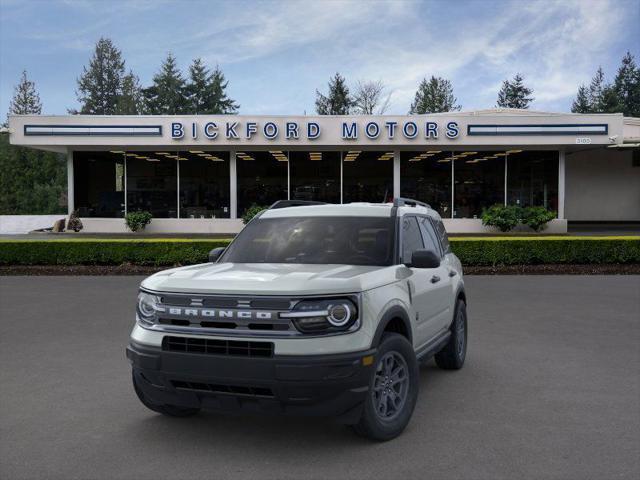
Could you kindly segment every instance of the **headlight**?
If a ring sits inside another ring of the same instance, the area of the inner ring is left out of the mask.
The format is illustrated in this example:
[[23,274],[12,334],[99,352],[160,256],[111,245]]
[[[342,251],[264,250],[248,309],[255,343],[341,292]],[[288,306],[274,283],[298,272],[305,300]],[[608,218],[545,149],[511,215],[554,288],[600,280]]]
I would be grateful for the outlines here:
[[144,323],[150,324],[154,321],[157,309],[159,303],[159,299],[157,296],[141,291],[138,296],[137,306],[137,310],[138,318]]
[[356,305],[351,299],[345,298],[338,298],[334,299],[312,300],[304,300],[298,303],[291,312],[281,313],[279,317],[291,319],[296,328],[303,333],[328,333],[345,331],[355,326],[358,320],[358,313]]

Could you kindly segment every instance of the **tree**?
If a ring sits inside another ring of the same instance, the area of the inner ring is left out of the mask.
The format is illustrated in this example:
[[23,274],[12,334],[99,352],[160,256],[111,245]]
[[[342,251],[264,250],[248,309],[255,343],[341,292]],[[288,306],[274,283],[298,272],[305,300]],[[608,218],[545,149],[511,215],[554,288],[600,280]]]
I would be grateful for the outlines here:
[[524,85],[524,78],[519,73],[514,76],[513,81],[506,80],[503,82],[502,87],[498,94],[497,105],[499,107],[506,108],[525,109],[529,108],[529,104],[533,101],[533,97],[530,96],[534,91]]
[[227,97],[226,90],[228,83],[225,79],[224,74],[217,65],[211,74],[204,64],[201,59],[195,59],[189,69],[190,79],[185,89],[190,113],[195,114],[232,114],[237,113],[239,106],[231,99]]
[[353,105],[356,113],[365,115],[382,114],[388,109],[390,101],[391,93],[385,94],[386,88],[382,80],[376,81],[358,81],[356,88],[354,101]]
[[581,85],[578,90],[576,98],[572,103],[571,112],[574,113],[591,113],[591,105],[590,101],[589,92],[585,86]]
[[19,84],[14,88],[14,95],[10,103],[9,109],[9,113],[18,115],[35,114],[41,114],[42,108],[42,104],[39,96],[37,92],[33,81],[28,80],[26,70],[23,70]]
[[185,88],[186,85],[178,66],[175,58],[170,52],[163,62],[160,70],[153,78],[153,85],[143,91],[146,103],[147,110],[152,114],[166,114],[170,115],[188,113],[188,105]]
[[456,111],[460,110],[461,106],[456,104],[457,100],[453,93],[453,88],[450,81],[440,77],[431,76],[429,80],[425,78],[421,81],[410,109],[410,114],[422,114],[442,112]]
[[604,108],[604,92],[607,87],[603,70],[600,65],[597,70],[589,85],[589,100],[591,113],[602,113]]
[[625,116],[632,116],[636,117],[640,116],[640,70],[636,65],[633,55],[628,51],[623,58],[614,81],[613,87],[617,96],[619,105]]
[[345,79],[338,72],[330,80],[328,85],[329,89],[328,95],[326,96],[316,90],[316,110],[319,115],[348,115],[354,105],[354,101],[351,97]]
[[125,73],[125,64],[120,50],[116,48],[111,40],[107,38],[100,38],[96,44],[95,50],[88,67],[83,67],[83,73],[77,81],[78,85],[77,98],[81,105],[80,113],[85,114],[110,115],[118,113],[117,103],[122,92],[122,84]]
[[144,113],[144,99],[138,77],[130,71],[122,80],[121,92],[117,100],[116,109],[117,114],[128,115],[138,115]]

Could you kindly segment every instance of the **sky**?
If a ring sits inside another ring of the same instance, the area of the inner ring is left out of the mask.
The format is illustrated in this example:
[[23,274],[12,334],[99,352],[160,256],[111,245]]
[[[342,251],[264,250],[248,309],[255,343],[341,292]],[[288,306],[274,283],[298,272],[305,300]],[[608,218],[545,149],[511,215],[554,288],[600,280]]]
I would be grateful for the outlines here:
[[75,92],[77,78],[90,60],[96,41],[102,36],[111,38],[123,54],[127,67],[140,77],[142,85],[148,85],[168,52],[172,52],[185,73],[194,58],[200,57],[210,66],[220,65],[229,82],[228,95],[240,104],[240,114],[314,114],[315,89],[326,92],[328,79],[339,71],[353,87],[357,81],[382,80],[390,95],[389,114],[406,114],[421,80],[434,74],[451,80],[459,104],[466,110],[494,107],[501,82],[520,72],[536,97],[530,108],[545,111],[568,111],[580,83],[588,83],[599,65],[611,81],[625,52],[630,50],[640,65],[640,0],[393,1],[291,0],[287,1],[113,0],[0,0],[0,116],[4,117],[22,70],[35,82],[46,114],[63,114],[78,105]]

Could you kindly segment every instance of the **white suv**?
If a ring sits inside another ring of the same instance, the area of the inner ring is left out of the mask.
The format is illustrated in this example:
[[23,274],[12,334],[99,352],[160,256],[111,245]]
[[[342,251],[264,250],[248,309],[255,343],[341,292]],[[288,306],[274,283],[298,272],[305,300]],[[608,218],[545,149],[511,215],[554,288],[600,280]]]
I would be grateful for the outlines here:
[[464,364],[467,341],[466,301],[460,261],[451,251],[441,217],[427,205],[413,200],[399,198],[388,204],[357,203],[338,205],[299,201],[280,201],[254,218],[226,249],[213,249],[208,263],[158,272],[141,283],[135,324],[126,353],[132,364],[134,389],[145,407],[170,416],[190,416],[202,409],[330,416],[352,426],[357,433],[381,441],[398,436],[409,422],[419,393],[419,362],[434,357],[438,367],[457,370]]

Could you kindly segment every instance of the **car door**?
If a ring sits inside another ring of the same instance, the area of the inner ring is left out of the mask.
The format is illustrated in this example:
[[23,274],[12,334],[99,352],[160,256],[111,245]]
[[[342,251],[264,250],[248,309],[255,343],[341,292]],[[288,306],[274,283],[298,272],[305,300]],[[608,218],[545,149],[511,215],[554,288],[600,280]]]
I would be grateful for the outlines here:
[[430,218],[426,217],[420,217],[419,222],[420,228],[426,249],[434,251],[441,259],[441,265],[435,269],[430,269],[433,273],[430,280],[433,284],[433,288],[430,293],[429,303],[433,311],[434,316],[433,321],[436,331],[443,330],[449,326],[452,318],[452,310],[453,306],[452,302],[453,296],[452,279],[450,275],[450,269],[446,261],[443,249],[437,233]]
[[[432,298],[435,292],[439,290],[439,281],[434,281],[433,277],[437,274],[436,269],[428,269],[405,267],[409,269],[410,273],[407,278],[407,286],[410,292],[412,321],[415,325],[414,332],[416,346],[421,346],[434,336],[439,330],[437,323],[440,306],[432,304]],[[423,237],[418,222],[418,217],[413,215],[406,215],[402,218],[401,239],[401,263],[410,264],[413,251],[424,248]]]

